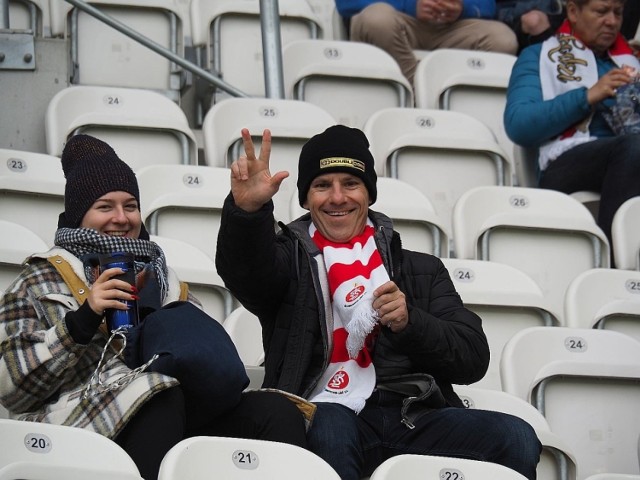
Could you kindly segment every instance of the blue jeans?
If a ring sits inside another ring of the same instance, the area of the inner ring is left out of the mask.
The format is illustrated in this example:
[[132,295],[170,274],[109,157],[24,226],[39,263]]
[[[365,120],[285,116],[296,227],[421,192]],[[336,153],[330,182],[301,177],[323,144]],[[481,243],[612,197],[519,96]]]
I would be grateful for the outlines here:
[[401,423],[400,409],[402,397],[393,393],[376,391],[359,415],[342,405],[319,402],[312,426],[307,435],[308,448],[329,463],[338,473],[342,480],[356,480],[369,475],[384,461],[396,455],[405,454],[437,455],[464,458],[501,464],[520,473],[530,480],[534,480],[541,450],[541,445],[532,427],[520,418],[498,412],[450,407],[431,411],[416,419],[414,429],[410,429]]

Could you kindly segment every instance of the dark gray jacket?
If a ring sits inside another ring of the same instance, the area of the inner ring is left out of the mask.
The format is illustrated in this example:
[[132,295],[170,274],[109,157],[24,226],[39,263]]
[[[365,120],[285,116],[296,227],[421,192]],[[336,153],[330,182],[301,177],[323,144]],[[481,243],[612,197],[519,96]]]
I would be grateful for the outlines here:
[[[217,248],[216,266],[227,287],[246,308],[258,316],[262,325],[265,354],[265,387],[278,388],[305,397],[309,395],[329,362],[331,336],[328,331],[321,278],[318,273],[323,264],[321,253],[307,234],[310,218],[308,214],[286,226],[277,235],[274,230],[273,204],[268,203],[258,212],[248,213],[238,208],[229,194],[224,206]],[[472,383],[484,377],[489,361],[489,347],[478,316],[464,307],[443,264],[437,257],[402,249],[399,235],[393,231],[391,219],[370,210],[370,217],[376,227],[376,242],[390,277],[405,294],[409,313],[409,323],[404,331],[397,333],[381,328],[373,353],[373,360],[378,378],[409,373],[428,373],[434,377],[449,405],[463,406],[450,385]]]

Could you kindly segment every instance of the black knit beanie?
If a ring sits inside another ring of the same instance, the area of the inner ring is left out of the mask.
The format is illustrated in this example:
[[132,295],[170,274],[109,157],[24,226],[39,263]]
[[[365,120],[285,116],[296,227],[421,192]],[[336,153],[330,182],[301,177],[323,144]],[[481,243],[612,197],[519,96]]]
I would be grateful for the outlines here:
[[369,193],[371,205],[376,201],[377,193],[377,177],[374,166],[374,159],[369,149],[369,143],[365,135],[361,130],[341,125],[335,125],[309,139],[302,148],[299,159],[297,184],[299,196],[299,202],[301,206],[306,202],[307,194],[313,179],[318,176],[326,173],[341,172],[349,173],[362,179]]
[[118,157],[114,150],[106,143],[94,137],[83,134],[72,136],[65,145],[61,158],[63,171],[66,179],[65,194],[65,211],[60,215],[58,227],[78,228],[85,214],[97,199],[112,191],[123,191],[132,194],[140,206],[140,198],[137,180],[132,169]]

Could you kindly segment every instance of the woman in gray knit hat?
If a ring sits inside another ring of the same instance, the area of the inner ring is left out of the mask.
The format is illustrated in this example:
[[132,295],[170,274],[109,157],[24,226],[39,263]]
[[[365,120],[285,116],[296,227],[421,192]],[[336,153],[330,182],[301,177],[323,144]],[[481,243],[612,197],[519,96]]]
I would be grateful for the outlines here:
[[[66,179],[65,210],[60,216],[54,247],[47,252],[35,254],[27,259],[24,270],[6,290],[0,300],[0,403],[9,411],[11,418],[73,426],[96,432],[114,440],[131,456],[144,479],[155,480],[163,455],[178,442],[194,434],[260,438],[306,446],[304,419],[294,404],[281,395],[267,392],[238,393],[237,403],[224,415],[204,425],[192,426],[182,389],[175,378],[149,371],[135,375],[107,344],[109,336],[104,320],[106,311],[127,309],[121,301],[138,301],[142,311],[143,301],[158,307],[180,299],[184,289],[173,271],[167,267],[164,254],[157,244],[150,241],[141,219],[139,191],[135,174],[106,143],[88,135],[76,135],[66,145],[61,160]],[[99,255],[126,252],[135,255],[136,286],[115,278],[124,272],[119,268],[99,269]],[[101,377],[106,388],[87,389],[104,353],[108,361]],[[182,298],[199,305],[197,299],[183,294]],[[76,289],[69,277],[79,282]]]

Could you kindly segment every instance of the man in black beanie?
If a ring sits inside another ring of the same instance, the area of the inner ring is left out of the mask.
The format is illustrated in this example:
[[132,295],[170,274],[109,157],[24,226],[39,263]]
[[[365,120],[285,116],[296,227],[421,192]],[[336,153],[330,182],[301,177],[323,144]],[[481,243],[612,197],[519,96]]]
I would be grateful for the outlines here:
[[307,436],[310,449],[329,463],[344,480],[356,480],[369,475],[385,460],[398,454],[432,454],[495,462],[516,470],[529,479],[535,479],[541,446],[531,426],[519,418],[496,412],[465,409],[451,384],[470,384],[483,378],[489,364],[489,348],[478,316],[463,305],[442,262],[435,256],[404,250],[389,218],[370,209],[377,197],[375,164],[365,135],[358,129],[335,125],[310,139],[301,150],[298,168],[299,203],[310,212],[275,233],[272,199],[289,172],[269,172],[271,134],[264,130],[261,150],[257,155],[248,130],[242,130],[245,154],[231,165],[231,192],[224,205],[215,264],[226,285],[244,306],[260,318],[265,350],[265,387],[281,389],[303,397],[318,406]]

